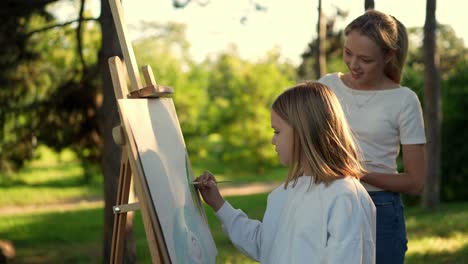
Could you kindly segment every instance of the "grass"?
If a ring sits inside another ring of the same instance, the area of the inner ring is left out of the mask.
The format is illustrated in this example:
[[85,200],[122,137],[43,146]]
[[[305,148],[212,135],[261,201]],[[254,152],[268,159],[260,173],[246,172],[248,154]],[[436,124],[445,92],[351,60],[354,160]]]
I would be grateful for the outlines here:
[[99,170],[96,166],[91,168],[91,177],[87,183],[84,177],[84,168],[70,151],[64,151],[58,154],[53,152],[45,147],[39,147],[37,151],[38,158],[30,162],[22,169],[18,172],[10,175],[0,174],[0,207],[7,206],[18,206],[31,204],[40,205],[55,203],[60,203],[85,199],[94,199],[98,197],[102,197],[102,178]]
[[406,219],[407,228],[409,236],[409,248],[407,256],[408,263],[468,263],[468,202],[463,203],[457,203],[445,204],[436,211],[432,212],[428,212],[419,208],[411,208],[407,210]]
[[[17,258],[11,263],[102,263],[103,205],[93,205],[89,207],[80,207],[75,209],[44,212],[26,212],[13,215],[0,215],[0,239],[10,240],[16,248]],[[86,183],[83,179],[83,168],[71,153],[65,152],[58,156],[45,148],[40,150],[40,158],[28,164],[26,168],[13,175],[0,175],[0,208],[15,205],[48,204],[74,200],[102,197],[102,178],[97,168],[93,169],[91,180]],[[429,212],[416,207],[406,207],[406,220],[409,238],[409,248],[406,258],[406,263],[468,263],[468,202],[444,204],[436,211]],[[218,250],[217,263],[236,263],[247,264],[255,262],[244,256],[234,248],[222,230],[219,222],[210,209],[206,208],[209,225]],[[260,181],[264,182],[281,181],[287,172],[284,168],[275,169],[263,176],[247,172],[235,173],[222,170],[219,166],[210,169],[222,180],[234,180],[238,184]],[[231,197],[227,198],[234,206],[240,208],[252,218],[261,219],[266,205],[267,194],[260,194]],[[134,223],[135,236],[137,243],[137,251],[139,263],[151,263],[143,226],[138,211]],[[194,167],[195,175],[205,170],[200,166]]]
[[[17,249],[17,259],[12,263],[102,263],[101,243],[103,214],[101,207],[68,211],[40,213],[33,214],[27,213],[8,216],[0,216],[0,238],[12,240]],[[406,263],[441,263],[468,263],[468,203],[459,203],[443,204],[437,211],[431,212],[425,211],[418,208],[407,208],[406,215],[409,238],[409,249],[406,259]],[[218,249],[218,256],[217,263],[256,263],[243,255],[234,248],[222,231],[221,226],[210,209],[206,208],[209,224]],[[267,194],[256,194],[256,195],[228,197],[229,201],[236,207],[242,208],[251,218],[261,219],[266,203]],[[140,263],[150,263],[150,258],[143,227],[141,222],[141,218],[138,213],[135,218],[135,234],[137,241],[137,247],[138,259]]]
[[103,224],[103,215],[102,208],[87,209],[61,212],[53,212],[33,214],[21,214],[1,217],[0,224],[0,238],[12,241],[16,249],[16,257],[13,263],[97,263],[101,255]]
[[[103,232],[103,216],[102,207],[55,212],[37,213],[24,213],[6,216],[0,216],[0,238],[12,241],[16,248],[17,257],[13,263],[102,263],[101,240]],[[205,208],[212,233],[219,251],[219,263],[249,263],[248,258],[240,254],[231,244],[223,232],[219,223],[211,210]],[[252,205],[245,211],[255,217],[260,219],[263,214],[266,198],[266,193],[243,197],[234,197],[230,199],[233,205],[245,208],[250,204]],[[141,217],[137,212],[134,223],[138,257],[140,263],[150,263],[150,258]]]
[[[86,200],[91,200],[103,197],[103,179],[100,169],[96,166],[91,166],[91,177],[87,183],[83,175],[85,170],[72,152],[68,151],[64,151],[58,154],[43,146],[37,149],[37,159],[30,162],[22,169],[16,173],[9,175],[0,173],[0,207],[13,206],[22,206],[30,204],[39,205],[54,204],[73,201]],[[218,180],[228,180],[232,181],[232,186],[247,184],[255,182],[277,182],[282,181],[287,173],[287,168],[276,168],[263,175],[259,175],[248,171],[238,171],[234,172],[223,169],[222,164],[216,164],[208,166],[201,164],[193,164],[193,169],[195,177],[203,173],[204,170],[208,169],[214,173]]]

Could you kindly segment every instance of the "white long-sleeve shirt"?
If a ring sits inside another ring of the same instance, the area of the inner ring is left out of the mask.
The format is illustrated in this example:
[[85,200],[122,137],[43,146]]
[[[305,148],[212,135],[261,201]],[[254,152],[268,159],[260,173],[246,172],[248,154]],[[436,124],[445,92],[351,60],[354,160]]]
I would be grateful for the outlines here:
[[375,237],[376,220],[375,207],[367,192],[357,179],[349,177],[335,181],[327,187],[323,184],[315,184],[310,181],[311,177],[307,176],[301,176],[294,188],[291,183],[286,190],[283,185],[276,188],[268,197],[267,208],[262,222],[250,219],[241,210],[235,209],[226,201],[216,214],[223,224],[224,230],[228,235],[235,246],[247,255],[256,260],[266,264],[337,263],[375,263]]

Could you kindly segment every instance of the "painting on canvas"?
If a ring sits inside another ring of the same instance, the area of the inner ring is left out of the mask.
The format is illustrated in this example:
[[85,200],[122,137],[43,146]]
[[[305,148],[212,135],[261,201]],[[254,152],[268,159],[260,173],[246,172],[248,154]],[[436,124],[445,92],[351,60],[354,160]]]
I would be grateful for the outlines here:
[[185,144],[172,99],[168,98],[158,99],[119,99],[118,102],[122,117],[126,119],[125,123],[129,125],[138,150],[138,154],[150,192],[150,196],[160,223],[163,235],[172,263],[215,263],[217,252],[215,244],[211,234],[199,195],[190,183],[193,179],[192,171],[186,149]]

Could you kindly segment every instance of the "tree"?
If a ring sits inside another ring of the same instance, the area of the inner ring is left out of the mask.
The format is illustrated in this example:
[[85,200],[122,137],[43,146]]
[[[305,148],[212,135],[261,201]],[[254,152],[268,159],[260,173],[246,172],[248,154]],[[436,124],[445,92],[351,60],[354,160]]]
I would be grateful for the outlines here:
[[2,50],[0,57],[0,130],[0,169],[6,173],[22,166],[24,160],[32,158],[35,139],[34,130],[34,122],[29,122],[36,118],[30,111],[31,105],[36,103],[44,95],[43,83],[51,80],[36,78],[39,71],[47,66],[38,63],[41,59],[38,50],[31,50],[29,46],[31,24],[36,23],[45,23],[52,20],[50,14],[45,10],[45,6],[53,1],[21,1],[8,0],[0,2],[0,13],[2,20],[0,27],[0,43]]
[[424,73],[425,113],[427,137],[426,180],[425,189],[423,195],[423,206],[426,208],[434,208],[438,206],[440,202],[440,171],[441,167],[440,148],[440,135],[441,113],[440,80],[438,68],[439,63],[436,48],[436,19],[435,15],[436,7],[436,0],[427,0],[426,11],[426,16],[424,28],[424,37],[423,41],[424,59],[425,64]]
[[367,10],[370,9],[374,9],[375,7],[374,1],[372,0],[365,0],[365,8],[363,9]]
[[209,104],[207,90],[210,73],[207,64],[196,64],[189,55],[189,44],[186,38],[186,25],[175,23],[162,24],[153,22],[149,23],[144,22],[141,26],[140,29],[145,37],[134,41],[134,48],[137,61],[142,62],[152,67],[156,80],[159,84],[173,87],[175,91],[172,96],[186,144],[192,162],[198,160],[206,158],[206,152],[204,152],[204,145],[201,141],[202,136],[207,134],[206,126],[211,121],[204,117],[206,108]]
[[[80,159],[94,162],[103,157],[102,164],[105,180],[104,259],[109,260],[113,220],[111,207],[116,201],[117,179],[119,174],[120,148],[112,141],[111,130],[118,122],[118,118],[110,75],[107,64],[108,57],[121,54],[112,20],[108,1],[102,1],[100,23],[102,31],[102,44],[99,56],[99,62],[95,59],[100,38],[88,38],[99,34],[94,28],[84,27],[84,22],[97,20],[92,18],[85,18],[84,1],[80,1],[80,8],[76,20],[60,23],[56,23],[53,14],[45,10],[47,5],[58,0],[32,0],[16,1],[1,1],[1,14],[7,21],[0,26],[0,43],[6,52],[0,55],[0,82],[2,86],[0,118],[2,126],[1,143],[0,147],[15,150],[10,152],[0,151],[1,165],[12,164],[20,166],[23,161],[32,157],[31,153],[34,147],[34,139],[57,150],[67,147],[72,148],[78,155]],[[125,255],[130,259],[136,254],[134,249]],[[99,68],[102,75],[103,91],[99,80]],[[75,33],[73,38],[69,32]],[[93,29],[95,34],[89,34]]]
[[466,191],[466,186],[468,183],[468,168],[465,164],[468,153],[468,146],[466,143],[468,140],[468,117],[464,112],[468,107],[468,77],[466,73],[468,70],[467,59],[468,51],[463,48],[464,60],[460,63],[456,64],[451,68],[454,70],[448,78],[442,82],[443,115],[441,137],[441,157],[443,176],[441,179],[441,200],[446,201],[468,201],[468,195]]
[[[466,142],[468,133],[466,124],[468,120],[464,114],[464,109],[468,108],[468,90],[466,87],[467,79],[466,75],[467,69],[468,50],[465,46],[462,38],[458,37],[450,25],[437,24],[436,52],[438,59],[438,68],[441,84],[441,99],[442,103],[441,138],[441,170],[444,176],[440,178],[440,201],[461,201],[466,200],[468,196],[464,188],[468,182],[468,170],[463,166],[465,158],[468,154],[468,149],[463,142]],[[423,28],[408,28],[410,42],[407,63],[404,71],[402,84],[413,89],[418,95],[424,108],[425,107],[424,76],[425,65],[423,43]],[[405,197],[406,202],[413,202],[414,198]],[[418,204],[415,200],[413,204]]]
[[[99,150],[100,142],[96,126],[96,99],[97,87],[96,52],[100,38],[94,18],[84,18],[85,14],[82,8],[78,19],[59,24],[54,17],[55,16],[44,8],[55,1],[6,1],[1,8],[7,18],[6,26],[0,28],[0,42],[7,52],[0,55],[0,82],[2,89],[0,96],[2,103],[0,114],[2,128],[0,134],[0,149],[6,149],[10,151],[0,151],[0,167],[5,171],[17,169],[22,166],[23,162],[33,157],[36,143],[46,144],[58,151],[66,146],[72,148],[78,155],[85,165],[87,160],[93,161],[100,155]],[[79,25],[89,21],[85,28]],[[87,34],[83,36],[85,29]]]
[[[57,23],[52,13],[45,10],[47,6],[57,0],[35,0],[13,1],[8,0],[0,2],[0,14],[3,19],[0,28],[0,43],[3,51],[0,55],[0,83],[1,89],[0,98],[2,107],[0,109],[0,168],[4,171],[17,169],[23,165],[24,161],[33,158],[36,142],[54,142],[51,146],[57,149],[63,147],[72,137],[75,141],[70,147],[84,150],[91,145],[98,145],[93,139],[96,131],[93,127],[94,113],[93,109],[95,100],[88,100],[95,95],[93,87],[94,81],[92,71],[85,73],[85,58],[90,59],[90,54],[85,51],[75,55],[76,47],[83,47],[79,43],[87,43],[87,49],[92,55],[94,44],[94,35],[90,34],[91,38],[81,39],[81,33],[71,36],[70,32],[73,22],[80,24],[87,19],[81,18],[71,22]],[[79,89],[84,87],[88,88],[83,96],[76,96]],[[81,155],[91,157],[93,153],[88,151],[88,155]],[[82,104],[83,100],[87,102]]]
[[210,64],[210,77],[207,89],[210,104],[205,108],[204,119],[208,120],[206,129],[205,146],[206,150],[215,161],[222,161],[224,167],[233,168],[239,170],[238,164],[243,164],[243,169],[255,169],[259,174],[275,164],[275,154],[270,144],[271,140],[271,131],[269,123],[271,103],[283,89],[292,86],[295,76],[292,66],[287,63],[278,63],[280,54],[276,51],[270,52],[266,58],[256,64],[240,59],[233,47],[231,52],[223,53]]
[[[342,19],[347,18],[348,12],[336,7],[336,13],[329,17],[321,16],[325,20],[326,36],[321,39],[326,39],[326,43],[321,46],[326,50],[322,53],[326,56],[326,67],[331,71],[344,71],[345,69],[342,59],[343,39],[344,34],[342,29],[335,30],[334,26],[337,19]],[[301,79],[316,79],[320,77],[319,72],[318,74],[316,65],[319,63],[318,58],[319,43],[318,36],[308,43],[306,49],[302,55],[302,61],[297,70],[298,74]]]
[[326,70],[326,21],[322,8],[322,1],[318,0],[318,14],[317,31],[317,35],[316,66],[316,75],[317,77],[321,77],[325,75],[327,71]]
[[[105,263],[110,259],[114,219],[112,207],[116,202],[120,161],[122,150],[114,141],[112,135],[112,129],[120,123],[108,62],[108,58],[115,56],[122,56],[122,53],[112,16],[108,0],[101,0],[101,13],[99,20],[101,26],[102,38],[102,44],[99,53],[99,69],[101,74],[103,101],[98,113],[99,127],[103,141],[102,167],[104,176],[104,196],[105,200],[104,213],[104,225],[103,254]],[[133,234],[133,214],[127,214],[126,238],[124,248],[124,263],[136,263],[136,246]]]

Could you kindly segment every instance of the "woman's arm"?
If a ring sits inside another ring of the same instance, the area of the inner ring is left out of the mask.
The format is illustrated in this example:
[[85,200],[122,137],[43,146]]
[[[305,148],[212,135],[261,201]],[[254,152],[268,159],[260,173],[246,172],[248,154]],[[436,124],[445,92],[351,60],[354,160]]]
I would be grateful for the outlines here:
[[371,172],[363,176],[360,181],[362,181],[388,191],[405,193],[415,195],[421,194],[424,188],[425,178],[425,144],[411,144],[409,145],[402,145],[404,171],[403,173],[393,174],[379,173]]

